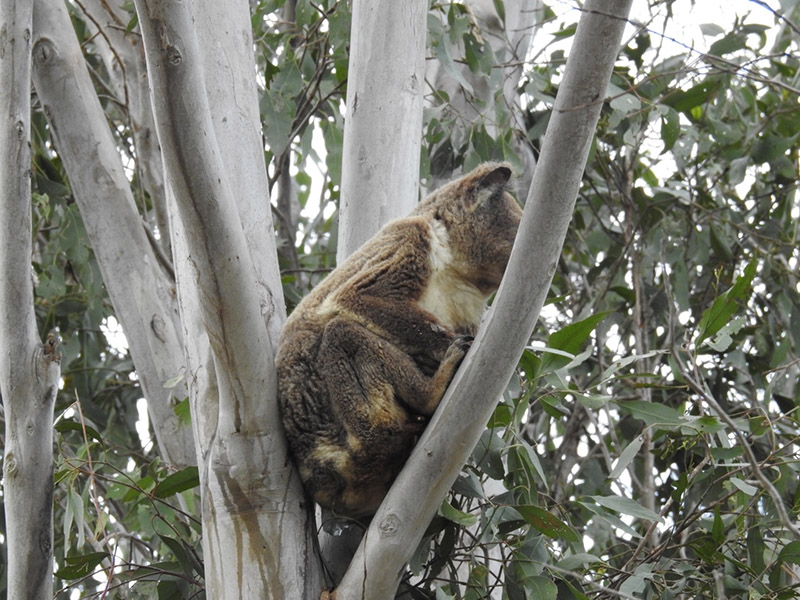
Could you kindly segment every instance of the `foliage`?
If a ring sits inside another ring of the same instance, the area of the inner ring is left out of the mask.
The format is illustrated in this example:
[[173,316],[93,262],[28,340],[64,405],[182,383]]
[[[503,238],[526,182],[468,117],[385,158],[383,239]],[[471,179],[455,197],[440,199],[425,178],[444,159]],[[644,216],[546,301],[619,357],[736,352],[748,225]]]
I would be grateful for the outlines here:
[[[410,563],[405,593],[412,598],[590,598],[798,597],[800,540],[790,529],[800,510],[798,477],[800,309],[798,230],[798,81],[797,3],[786,0],[771,26],[742,13],[730,30],[707,24],[708,55],[673,43],[663,34],[672,3],[651,3],[652,17],[627,41],[616,68],[571,228],[542,320],[482,438]],[[57,329],[64,341],[63,385],[56,408],[56,586],[58,598],[101,597],[116,590],[127,598],[202,598],[196,471],[173,472],[137,434],[139,388],[129,355],[109,342],[113,313],[43,115],[36,113],[33,133],[36,306],[40,330]],[[294,227],[280,251],[289,309],[334,265],[349,27],[347,2],[264,1],[255,5],[252,21],[262,88],[261,108],[274,197],[280,195],[280,173],[289,168],[299,212],[294,222],[274,202],[274,215]],[[579,13],[556,3],[544,10],[535,56],[518,85],[526,131],[513,127],[497,65],[510,58],[491,49],[467,2],[433,3],[429,25],[429,51],[473,105],[482,102],[470,83],[478,79],[496,91],[493,106],[478,120],[466,119],[452,95],[430,82],[421,165],[424,177],[439,178],[487,159],[506,159],[521,167],[519,140],[539,150]],[[131,182],[147,221],[153,211],[135,166],[136,153],[120,99],[108,100],[107,74],[95,55],[83,14],[75,9],[75,22],[122,153],[131,161]]]

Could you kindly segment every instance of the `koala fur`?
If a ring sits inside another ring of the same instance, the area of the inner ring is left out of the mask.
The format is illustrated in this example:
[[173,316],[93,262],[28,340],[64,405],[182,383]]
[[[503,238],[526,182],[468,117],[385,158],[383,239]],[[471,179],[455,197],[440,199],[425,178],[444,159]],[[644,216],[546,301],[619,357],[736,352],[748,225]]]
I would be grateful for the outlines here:
[[286,435],[307,491],[316,502],[338,515],[358,518],[374,513],[408,457],[468,349],[483,314],[486,299],[499,287],[523,212],[506,189],[512,171],[506,163],[487,163],[434,192],[406,217],[390,222],[320,283],[295,309],[282,332],[276,359],[279,401]]

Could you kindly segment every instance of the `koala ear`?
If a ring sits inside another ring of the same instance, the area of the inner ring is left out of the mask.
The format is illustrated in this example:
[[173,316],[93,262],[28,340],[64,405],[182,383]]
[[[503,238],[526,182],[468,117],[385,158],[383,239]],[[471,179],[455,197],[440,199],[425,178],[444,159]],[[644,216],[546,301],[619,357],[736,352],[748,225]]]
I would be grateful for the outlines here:
[[495,198],[502,198],[512,174],[510,167],[506,164],[500,163],[480,178],[475,187],[475,201],[473,208],[483,205]]
[[495,188],[499,186],[505,186],[511,177],[512,173],[511,169],[506,165],[503,164],[498,166],[485,175],[483,177],[479,183],[479,188]]

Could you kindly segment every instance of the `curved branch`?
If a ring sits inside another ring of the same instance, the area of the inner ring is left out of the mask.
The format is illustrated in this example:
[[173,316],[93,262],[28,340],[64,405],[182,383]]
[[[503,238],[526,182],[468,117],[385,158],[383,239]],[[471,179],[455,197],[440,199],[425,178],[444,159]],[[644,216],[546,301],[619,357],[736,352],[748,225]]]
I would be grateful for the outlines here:
[[690,388],[702,398],[727,425],[738,441],[744,453],[753,475],[758,481],[771,498],[778,514],[779,519],[786,529],[793,535],[795,539],[800,540],[800,527],[792,521],[780,493],[762,471],[761,466],[750,445],[740,429],[718,402],[704,380],[692,375],[681,358],[679,352],[673,352],[673,356],[681,368],[682,374]]

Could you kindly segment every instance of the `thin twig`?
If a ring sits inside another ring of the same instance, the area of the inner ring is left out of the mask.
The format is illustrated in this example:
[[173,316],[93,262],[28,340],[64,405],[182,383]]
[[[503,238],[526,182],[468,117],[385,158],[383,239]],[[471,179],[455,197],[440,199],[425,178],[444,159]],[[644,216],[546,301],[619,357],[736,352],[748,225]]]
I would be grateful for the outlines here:
[[680,366],[687,384],[694,391],[707,403],[730,428],[743,450],[755,478],[759,481],[763,488],[770,496],[774,504],[780,520],[786,529],[790,531],[794,537],[800,540],[800,528],[792,522],[779,492],[768,478],[762,472],[760,463],[754,454],[750,445],[730,417],[717,401],[704,382],[700,383],[692,376],[677,351],[673,356]]

